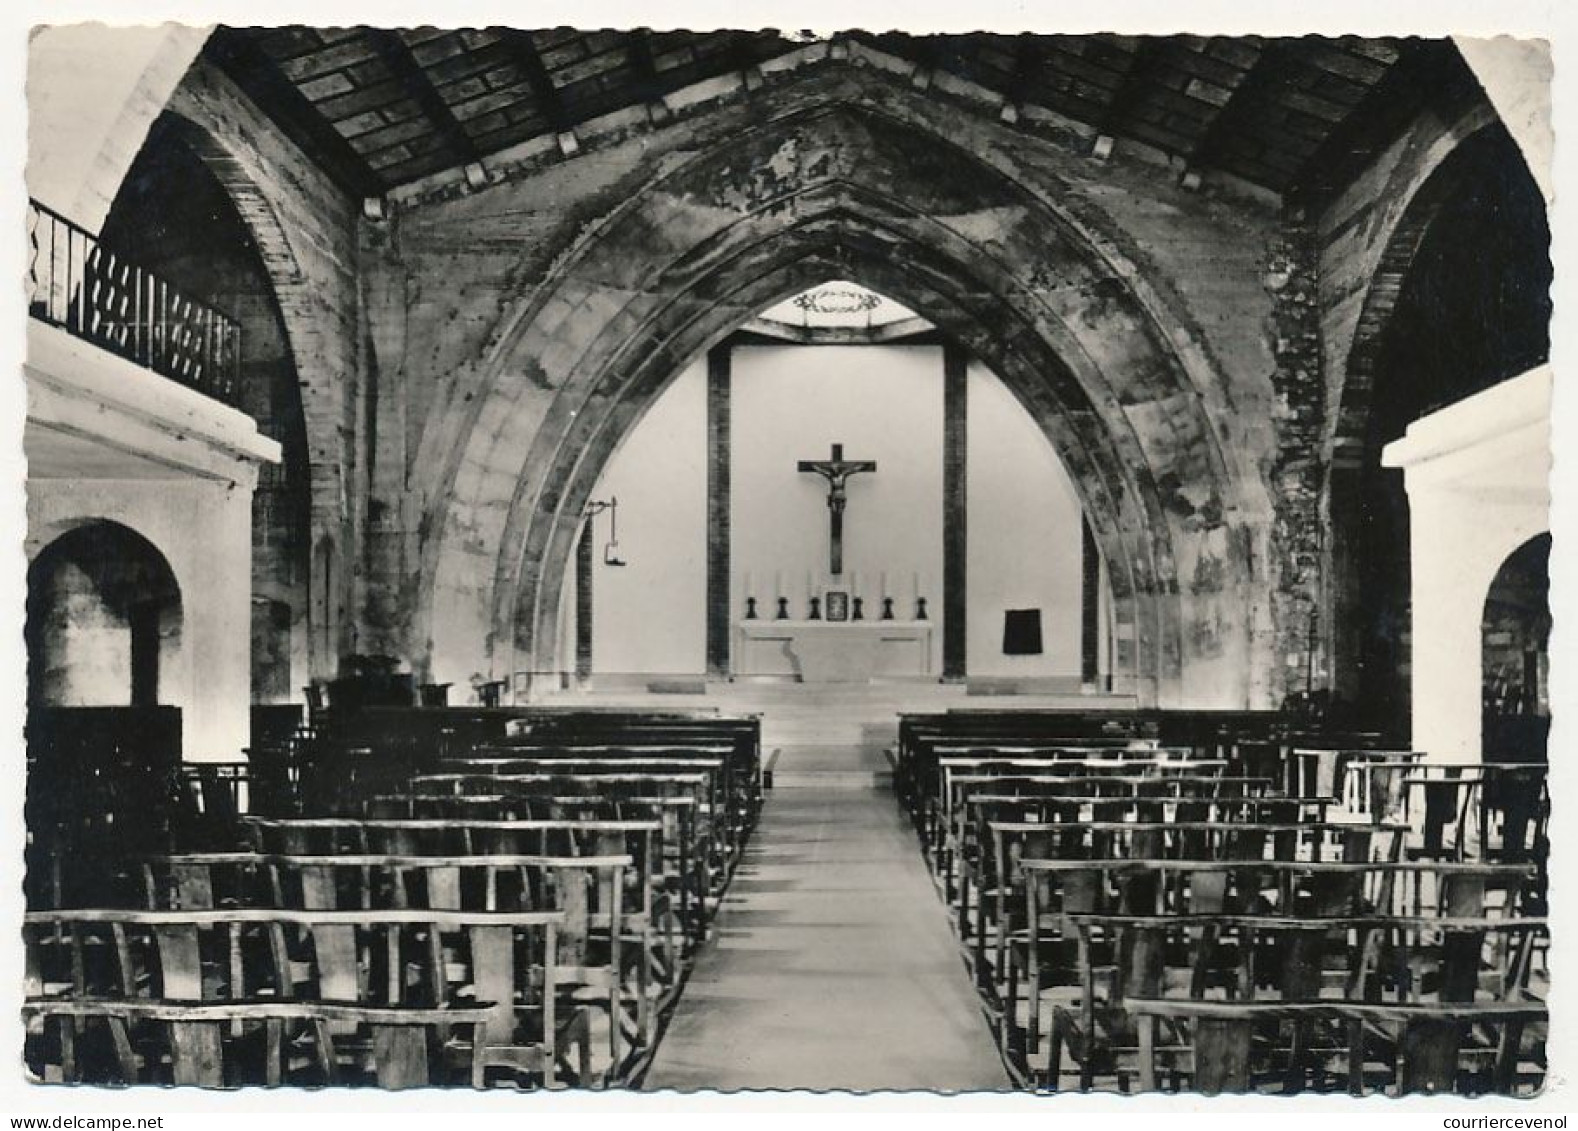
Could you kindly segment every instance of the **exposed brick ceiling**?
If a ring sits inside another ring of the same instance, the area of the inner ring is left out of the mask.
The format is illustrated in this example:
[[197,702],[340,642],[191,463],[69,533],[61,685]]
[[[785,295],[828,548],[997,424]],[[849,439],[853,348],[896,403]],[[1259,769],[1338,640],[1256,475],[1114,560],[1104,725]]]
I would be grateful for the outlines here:
[[[207,52],[350,192],[370,196],[445,169],[459,167],[539,136],[564,133],[597,116],[647,102],[704,79],[737,72],[799,46],[774,32],[685,32],[476,29],[281,28],[220,29]],[[1281,194],[1324,194],[1427,101],[1458,96],[1472,80],[1455,49],[1443,41],[1382,39],[975,35],[929,37],[852,35],[905,60],[956,74],[998,92],[1011,104],[1042,106],[1116,137],[1142,141],[1201,168],[1224,171]]]

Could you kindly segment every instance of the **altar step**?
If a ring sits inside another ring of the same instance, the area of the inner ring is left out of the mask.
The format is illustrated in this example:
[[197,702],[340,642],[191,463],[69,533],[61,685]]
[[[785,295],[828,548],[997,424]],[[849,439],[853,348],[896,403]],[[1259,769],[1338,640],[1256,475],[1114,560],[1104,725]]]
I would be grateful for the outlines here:
[[889,790],[892,784],[892,768],[883,747],[864,744],[806,744],[770,747],[768,757],[773,767],[774,789],[818,788],[822,789]]

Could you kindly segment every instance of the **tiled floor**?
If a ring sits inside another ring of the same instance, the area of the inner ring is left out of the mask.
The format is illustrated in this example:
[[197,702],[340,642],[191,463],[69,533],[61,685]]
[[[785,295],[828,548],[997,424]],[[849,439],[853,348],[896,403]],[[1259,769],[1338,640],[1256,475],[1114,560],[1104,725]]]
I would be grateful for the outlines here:
[[716,922],[716,938],[704,949],[645,1082],[646,1089],[750,1088],[1000,1090],[1009,1086],[914,837],[887,791],[795,787],[770,793],[763,820]]

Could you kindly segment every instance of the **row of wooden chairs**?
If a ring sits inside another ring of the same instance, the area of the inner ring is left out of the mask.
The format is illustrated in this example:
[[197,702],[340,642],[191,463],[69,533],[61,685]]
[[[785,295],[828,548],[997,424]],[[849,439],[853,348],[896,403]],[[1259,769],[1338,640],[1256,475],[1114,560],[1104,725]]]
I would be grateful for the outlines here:
[[[951,718],[912,728],[905,798],[1010,1071],[1027,1086],[1179,1090],[1526,1091],[1539,1086],[1543,1067],[1543,871],[1524,854],[1490,851],[1492,844],[1530,845],[1539,834],[1503,792],[1490,832],[1433,845],[1406,800],[1430,795],[1424,781],[1475,777],[1420,766],[1420,755],[1379,743],[1312,742],[1286,734],[1240,743],[1225,733],[1213,746],[1178,747],[1132,733],[1083,742],[1022,718],[1008,726]],[[1463,786],[1453,786],[1456,824],[1464,825]]]
[[[67,1042],[74,1034],[73,1010],[204,1006],[242,1018],[250,1005],[351,1009],[342,1020],[354,1021],[356,1009],[474,1011],[486,1025],[477,1054],[485,1070],[522,1084],[552,1086],[562,1072],[577,1080],[588,1068],[590,1051],[582,1017],[559,1018],[559,913],[479,913],[414,910],[368,911],[219,908],[196,910],[83,909],[25,914],[26,996],[43,1012],[63,1019]],[[430,1026],[453,1012],[389,1021],[398,1026]],[[356,1052],[354,1025],[340,1027],[347,1051]],[[71,1049],[56,1043],[53,1049],[62,1057]],[[433,1037],[442,1044],[449,1034],[435,1030]],[[64,1078],[72,1066],[56,1061]],[[211,1051],[213,1034],[202,1038]]]
[[[653,1049],[659,1015],[673,1004],[693,953],[719,904],[754,818],[754,790],[760,784],[757,763],[743,759],[739,746],[704,740],[699,732],[678,736],[673,727],[640,743],[561,741],[574,736],[521,734],[445,758],[440,772],[414,774],[398,793],[364,800],[364,823],[441,819],[466,830],[472,849],[550,822],[592,825],[639,820],[656,826],[656,841],[650,852],[651,875],[644,884],[650,907],[670,910],[662,924],[677,923],[683,946],[664,945],[638,966],[655,974],[656,997],[636,987],[637,1013],[625,1061],[611,1067],[611,1078],[626,1079],[638,1072]],[[656,938],[657,915],[645,916],[647,940]],[[618,1013],[618,996],[609,1008]]]
[[194,1004],[142,1000],[106,1001],[33,998],[24,1002],[24,1060],[36,1079],[48,1082],[120,1085],[188,1085],[210,1088],[288,1085],[298,1087],[371,1085],[391,1090],[440,1084],[484,1086],[488,1064],[488,1009],[353,1006],[277,1001]]
[[670,929],[666,938],[658,933],[649,879],[631,857],[510,855],[263,854],[233,853],[169,856],[143,862],[150,907],[254,906],[342,910],[396,910],[412,908],[480,912],[553,910],[562,914],[556,960],[565,992],[589,996],[607,1023],[610,1062],[622,1061],[625,1028],[644,1042],[653,1039],[656,1013],[677,990],[678,962]]
[[623,736],[619,742],[597,742],[598,732],[574,738],[518,736],[446,759],[439,769],[451,772],[531,772],[556,768],[574,771],[650,764],[655,768],[665,765],[703,769],[715,776],[714,799],[718,807],[720,832],[730,851],[730,866],[759,819],[764,787],[763,765],[753,745],[746,745],[744,754],[738,742],[695,739],[680,745],[663,733],[641,737]]
[[896,793],[919,830],[924,830],[935,802],[938,759],[952,752],[983,756],[1028,753],[1039,757],[1055,746],[1109,751],[1179,751],[1189,758],[1226,760],[1231,775],[1270,778],[1281,792],[1291,795],[1328,796],[1359,811],[1367,783],[1361,767],[1370,760],[1421,757],[1401,749],[1383,733],[1356,731],[1311,731],[1306,721],[1274,712],[1255,711],[991,709],[975,708],[899,716],[899,742],[894,752]]
[[1192,814],[1201,819],[1220,818],[1219,808],[1226,802],[1242,812],[1252,812],[1264,796],[1266,785],[1261,779],[1231,778],[1215,775],[1138,776],[1124,773],[1066,776],[1050,766],[1035,773],[986,765],[970,767],[969,772],[949,773],[936,827],[925,847],[949,899],[954,898],[960,874],[976,848],[977,826],[972,822],[973,800],[978,797],[1010,802],[1020,799],[1046,804],[1064,803],[1076,807],[1081,820],[1176,819]]
[[[1026,1064],[1034,1079],[1050,1089],[1066,1086],[1124,1088],[1134,1081],[1125,1059],[1137,1033],[1143,1038],[1147,1023],[1130,1005],[1134,997],[1157,1004],[1212,1002],[1246,1029],[1266,1000],[1286,1005],[1399,1005],[1429,1019],[1431,1009],[1482,1001],[1510,1007],[1543,1024],[1542,1003],[1527,993],[1533,939],[1546,928],[1543,920],[1520,918],[1422,918],[1367,916],[1312,920],[1296,917],[1211,912],[1179,916],[1133,916],[1070,913],[1058,927],[1040,929],[1023,950],[1034,969],[1027,974]],[[1468,1063],[1455,1057],[1437,1058],[1427,1078],[1411,1085],[1407,1078],[1423,1069],[1405,1066],[1401,1077],[1382,1084],[1388,1090],[1488,1090],[1485,1082],[1458,1078]],[[1303,1074],[1311,1065],[1295,1031],[1291,1053],[1284,1049],[1282,1090],[1323,1086]],[[1540,1050],[1512,1045],[1505,1058],[1536,1071]],[[1043,1071],[1037,1055],[1047,1005],[1050,1009],[1049,1055]],[[1241,1063],[1234,1075],[1243,1080],[1249,1069]],[[1459,1031],[1461,1042],[1475,1035]]]
[[408,797],[511,797],[538,800],[551,807],[560,798],[578,798],[601,802],[655,802],[661,805],[660,819],[670,823],[672,838],[691,848],[707,894],[716,894],[728,883],[737,854],[718,818],[715,775],[708,772],[641,763],[629,767],[561,768],[549,771],[440,773],[417,775],[404,793]]
[[972,948],[978,981],[989,988],[1003,969],[1003,947],[1024,892],[1024,859],[1075,861],[1125,860],[1343,862],[1396,859],[1401,843],[1400,830],[1295,819],[1253,822],[1137,820],[1082,820],[1076,808],[1027,811],[1021,805],[999,806],[989,801],[972,807],[980,823],[979,847],[961,871],[956,907],[958,930],[962,941]]
[[[246,815],[247,790],[200,790],[207,830],[231,829],[230,842],[136,856],[94,892],[110,894],[92,907],[38,907],[29,916],[30,1062],[43,1078],[328,1083],[376,1079],[540,1086],[626,1083],[648,1058],[760,805],[759,727],[754,720],[685,720],[658,739],[633,733],[631,720],[539,737],[494,734],[486,750],[446,740],[434,754],[402,741],[390,757],[345,743],[353,724],[317,719],[309,737],[319,757],[297,760],[290,803],[267,815]],[[404,1011],[412,1019],[352,1023],[351,1010]],[[420,729],[445,722],[442,711],[417,711]],[[197,1070],[186,1051],[201,1034],[204,1069]],[[473,1070],[456,1067],[469,1047]],[[393,716],[375,725],[400,730]]]
[[592,782],[557,782],[548,785],[500,784],[506,792],[456,795],[448,784],[414,786],[409,793],[369,798],[364,806],[365,820],[381,825],[396,821],[438,821],[465,828],[476,828],[484,841],[497,845],[517,838],[516,832],[485,827],[502,822],[523,830],[545,825],[573,825],[591,828],[631,822],[656,826],[657,831],[651,854],[653,881],[660,903],[674,907],[688,951],[705,939],[708,923],[718,905],[727,876],[710,868],[709,843],[696,832],[702,821],[694,797],[653,791],[638,782],[599,791]]

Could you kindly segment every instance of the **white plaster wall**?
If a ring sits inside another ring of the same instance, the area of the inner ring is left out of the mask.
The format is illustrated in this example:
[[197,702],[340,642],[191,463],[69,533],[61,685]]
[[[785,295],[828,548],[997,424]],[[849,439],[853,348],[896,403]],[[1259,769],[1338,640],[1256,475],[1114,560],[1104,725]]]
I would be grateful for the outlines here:
[[[799,459],[826,459],[832,442],[842,442],[846,459],[875,459],[878,471],[850,479],[845,520],[844,580],[851,591],[865,597],[867,618],[879,615],[881,574],[886,571],[897,620],[913,617],[917,577],[934,622],[941,618],[943,377],[942,348],[933,346],[821,346],[813,347],[745,347],[734,351],[732,399],[732,606],[738,619],[745,609],[745,574],[750,573],[760,615],[771,616],[780,572],[792,617],[806,616],[808,582],[819,591],[829,583],[827,483],[820,477],[796,471]],[[941,670],[941,639],[933,634],[932,671]]]
[[28,481],[28,561],[59,535],[87,521],[102,519],[125,525],[150,541],[165,556],[179,585],[183,618],[180,650],[160,675],[160,701],[183,709],[183,755],[188,762],[238,759],[249,740],[250,665],[251,492],[234,484],[189,478],[126,480],[35,479]]
[[[608,511],[593,517],[593,674],[664,673],[698,674],[705,671],[707,379],[704,359],[686,368],[652,406],[618,450],[595,488],[594,500],[618,499],[618,538],[625,567],[612,567],[602,561],[611,530]],[[572,618],[565,642],[569,669],[574,663],[574,622]],[[574,565],[567,578],[567,590],[574,592]]]
[[[732,608],[743,618],[748,574],[760,617],[772,617],[780,573],[793,617],[805,616],[808,578],[819,591],[828,585],[826,481],[796,471],[800,458],[825,457],[832,442],[844,443],[846,457],[876,459],[879,471],[851,479],[845,521],[845,585],[866,597],[866,616],[878,616],[884,570],[899,619],[912,617],[917,574],[934,622],[942,616],[942,355],[939,347],[740,347],[733,352],[732,404]],[[1053,448],[1004,384],[985,367],[973,365],[968,385],[969,625],[967,663],[971,675],[1077,679],[1080,673],[1081,509],[1074,489]],[[601,564],[609,517],[595,519],[593,674],[699,674],[705,670],[706,372],[699,362],[686,370],[654,405],[612,459],[594,497],[618,497],[622,569]],[[1001,653],[1003,609],[1042,608],[1044,654],[1012,658]],[[567,672],[574,669],[574,569],[565,579],[557,666]],[[940,632],[934,636],[933,671],[941,670]],[[1099,666],[1108,671],[1105,627]],[[1110,613],[1103,584],[1102,619]]]
[[[967,669],[972,676],[1079,677],[1081,632],[1082,510],[1077,495],[1051,444],[1008,389],[993,373],[976,363],[969,367],[967,420],[968,576]],[[1002,652],[1003,616],[1005,608],[1041,608],[1044,652],[1038,656],[1008,656]]]

